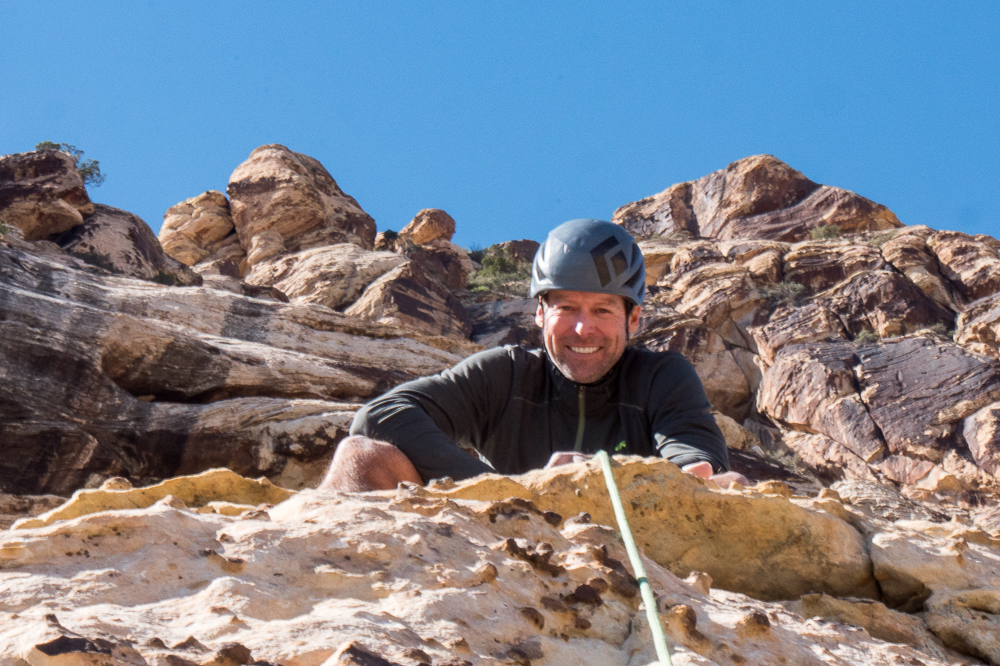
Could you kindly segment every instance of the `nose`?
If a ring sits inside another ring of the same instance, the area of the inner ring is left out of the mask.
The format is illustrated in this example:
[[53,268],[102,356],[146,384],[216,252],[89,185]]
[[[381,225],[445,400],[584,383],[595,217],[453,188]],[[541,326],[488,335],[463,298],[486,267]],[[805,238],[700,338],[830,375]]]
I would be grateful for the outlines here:
[[595,327],[593,319],[586,312],[581,312],[577,317],[573,329],[576,334],[582,337],[593,332]]

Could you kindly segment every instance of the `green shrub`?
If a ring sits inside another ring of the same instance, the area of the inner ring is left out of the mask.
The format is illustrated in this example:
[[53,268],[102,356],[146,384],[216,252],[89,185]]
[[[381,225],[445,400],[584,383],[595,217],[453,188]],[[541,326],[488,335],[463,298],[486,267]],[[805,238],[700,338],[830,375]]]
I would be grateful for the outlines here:
[[772,285],[766,285],[760,289],[761,295],[775,308],[781,305],[789,307],[795,307],[801,305],[804,301],[806,297],[804,285],[788,280]]
[[72,157],[80,175],[85,185],[96,187],[101,185],[107,177],[101,172],[98,160],[88,159],[83,159],[83,151],[70,144],[47,141],[43,141],[35,145],[35,150],[57,150],[68,154]]
[[841,230],[838,225],[824,225],[810,230],[809,235],[814,240],[827,240],[834,239],[840,236]]
[[858,344],[862,345],[877,344],[880,339],[879,335],[870,329],[862,329],[855,337],[854,341]]
[[73,252],[72,255],[80,259],[86,263],[102,268],[110,272],[115,273],[119,272],[114,266],[107,255],[86,251],[81,252]]
[[0,224],[0,235],[5,235],[11,232],[11,228],[5,224],[1,223]]
[[468,287],[473,293],[484,294],[494,294],[500,296],[527,296],[529,292],[530,278],[530,262],[518,262],[511,258],[506,250],[497,250],[492,252],[484,253],[480,262],[483,268],[469,278]]
[[954,331],[950,329],[947,325],[942,322],[938,322],[926,328],[926,330],[941,336],[949,338],[953,337]]
[[878,235],[868,240],[867,244],[871,247],[878,249],[886,242],[892,239],[897,234],[894,232],[886,232]]
[[477,244],[473,244],[473,245],[466,249],[467,254],[471,260],[477,263],[481,263],[483,258],[485,255],[485,251],[482,247]]

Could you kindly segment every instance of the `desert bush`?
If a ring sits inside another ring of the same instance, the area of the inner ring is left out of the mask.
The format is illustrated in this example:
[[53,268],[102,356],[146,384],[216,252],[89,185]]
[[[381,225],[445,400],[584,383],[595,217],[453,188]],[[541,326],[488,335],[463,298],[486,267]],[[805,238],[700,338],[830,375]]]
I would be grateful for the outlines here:
[[879,234],[868,240],[867,243],[870,247],[878,249],[885,243],[890,240],[896,235],[895,232],[884,232],[886,233]]
[[761,295],[770,303],[773,308],[780,306],[795,307],[801,305],[806,297],[804,285],[788,280],[772,285],[766,285],[760,289]]
[[814,240],[827,240],[834,239],[840,236],[841,230],[838,225],[824,225],[810,230],[809,235]]
[[880,339],[879,335],[870,329],[863,329],[855,336],[854,340],[857,344],[864,345],[877,344]]
[[68,154],[72,157],[80,175],[85,185],[96,187],[102,184],[106,177],[101,171],[98,160],[88,159],[83,159],[83,151],[70,144],[47,141],[43,141],[35,145],[35,150],[57,150]]
[[527,296],[529,292],[530,278],[530,262],[518,262],[511,258],[506,250],[498,250],[490,252],[485,251],[479,262],[482,266],[481,270],[470,276],[468,283],[469,290],[478,294],[491,294],[499,296]]

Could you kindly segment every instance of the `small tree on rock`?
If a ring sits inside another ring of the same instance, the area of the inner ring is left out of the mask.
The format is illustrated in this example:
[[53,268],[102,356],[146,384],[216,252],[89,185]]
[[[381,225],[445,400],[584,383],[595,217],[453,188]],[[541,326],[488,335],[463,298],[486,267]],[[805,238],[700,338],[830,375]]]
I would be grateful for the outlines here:
[[106,176],[102,174],[97,160],[89,159],[83,159],[84,152],[69,144],[44,141],[39,143],[35,146],[35,150],[57,150],[68,154],[72,157],[85,185],[96,187],[102,184]]

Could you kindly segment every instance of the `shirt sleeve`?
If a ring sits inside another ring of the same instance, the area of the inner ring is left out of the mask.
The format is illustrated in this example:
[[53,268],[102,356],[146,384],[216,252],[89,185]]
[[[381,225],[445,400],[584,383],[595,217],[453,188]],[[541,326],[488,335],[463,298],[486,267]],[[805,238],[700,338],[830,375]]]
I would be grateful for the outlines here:
[[388,442],[400,449],[411,461],[425,483],[432,479],[447,476],[460,480],[495,470],[478,458],[459,447],[457,442],[476,447],[482,442],[496,414],[506,399],[513,374],[511,358],[505,347],[473,355],[452,368],[433,376],[421,378],[400,385],[372,401],[359,410],[352,423],[350,433]]
[[711,413],[711,408],[702,383],[691,363],[676,352],[670,354],[653,376],[650,396],[655,402],[651,406],[654,446],[660,456],[680,466],[701,462],[710,462],[715,473],[729,471],[728,453],[725,440]]

